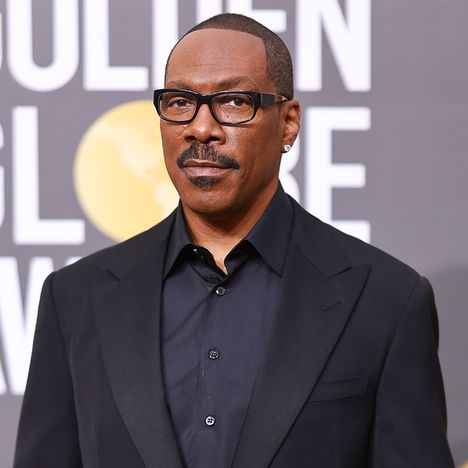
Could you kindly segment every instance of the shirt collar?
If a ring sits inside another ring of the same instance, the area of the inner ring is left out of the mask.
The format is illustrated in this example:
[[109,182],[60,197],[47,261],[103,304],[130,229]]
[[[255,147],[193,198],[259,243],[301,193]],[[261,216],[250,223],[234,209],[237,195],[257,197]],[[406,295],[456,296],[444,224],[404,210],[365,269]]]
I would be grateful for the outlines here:
[[251,243],[263,258],[278,274],[282,275],[289,245],[293,222],[293,211],[291,203],[280,183],[276,192],[265,211],[245,239]]
[[[242,242],[247,241],[251,244],[268,264],[280,275],[282,275],[289,244],[293,223],[293,211],[291,203],[287,195],[280,184],[279,184],[276,192],[263,214]],[[176,216],[170,237],[164,267],[164,277],[169,273],[182,250],[188,246],[193,247],[193,243],[189,234],[185,221],[181,204],[180,203],[176,211]]]
[[183,213],[183,212],[180,200],[176,211],[176,215],[170,236],[164,264],[163,277],[167,275],[172,268],[180,253],[187,245],[192,246],[192,241],[188,232]]

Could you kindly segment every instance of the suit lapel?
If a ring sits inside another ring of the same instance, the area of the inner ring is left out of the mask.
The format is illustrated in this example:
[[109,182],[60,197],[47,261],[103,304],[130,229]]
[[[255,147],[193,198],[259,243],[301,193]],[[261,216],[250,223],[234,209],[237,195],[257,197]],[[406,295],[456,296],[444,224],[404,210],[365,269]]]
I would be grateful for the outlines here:
[[268,465],[314,387],[344,327],[367,278],[369,269],[366,265],[352,269],[329,232],[324,233],[319,229],[308,232],[307,225],[303,224],[304,216],[300,211],[296,216],[293,238],[285,267],[279,305],[270,342],[255,384],[233,464],[233,468],[243,468],[248,466],[263,467]]
[[96,291],[92,299],[92,303],[105,367],[115,400],[130,435],[147,467],[182,467],[182,465],[165,400],[162,382],[159,335],[162,271],[166,245],[165,240],[155,241],[151,247],[153,251],[135,267],[130,268],[126,260],[126,266],[114,265],[112,271],[113,276],[96,268],[92,272],[90,279],[91,288]]

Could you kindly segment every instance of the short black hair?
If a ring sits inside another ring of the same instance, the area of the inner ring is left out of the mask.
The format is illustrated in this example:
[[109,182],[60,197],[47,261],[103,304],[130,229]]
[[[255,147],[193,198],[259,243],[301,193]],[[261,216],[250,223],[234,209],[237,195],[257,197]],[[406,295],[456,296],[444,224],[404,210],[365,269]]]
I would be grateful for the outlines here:
[[231,13],[224,13],[212,17],[196,25],[181,37],[170,53],[166,65],[166,73],[169,61],[175,48],[183,38],[192,32],[205,29],[222,29],[243,32],[259,37],[263,42],[266,54],[267,76],[272,80],[277,89],[277,93],[291,100],[294,96],[293,77],[293,70],[291,56],[285,44],[279,36],[265,26],[253,19],[244,15]]

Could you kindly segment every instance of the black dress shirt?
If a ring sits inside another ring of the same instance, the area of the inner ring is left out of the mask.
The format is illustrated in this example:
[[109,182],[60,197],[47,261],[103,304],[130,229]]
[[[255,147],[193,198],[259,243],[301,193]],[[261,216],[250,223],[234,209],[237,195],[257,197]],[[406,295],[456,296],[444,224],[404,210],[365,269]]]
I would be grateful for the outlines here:
[[166,254],[163,285],[161,331],[163,377],[167,402],[181,453],[188,468],[226,468],[230,466],[236,449],[257,371],[264,352],[274,316],[293,223],[292,205],[280,185],[267,209],[251,231],[226,257],[225,263],[227,275],[217,266],[211,253],[203,247],[192,244],[185,223],[182,210],[179,206]]

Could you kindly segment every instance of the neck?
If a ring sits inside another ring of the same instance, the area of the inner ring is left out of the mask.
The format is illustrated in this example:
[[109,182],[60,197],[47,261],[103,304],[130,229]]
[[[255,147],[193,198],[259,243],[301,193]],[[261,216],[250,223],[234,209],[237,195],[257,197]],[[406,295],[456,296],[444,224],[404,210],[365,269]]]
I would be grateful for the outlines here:
[[235,212],[226,212],[219,215],[207,215],[203,213],[194,212],[183,205],[184,215],[188,230],[194,243],[208,249],[212,254],[217,265],[226,273],[227,273],[224,263],[226,257],[229,253],[250,231],[262,215],[274,194],[274,193],[262,203],[257,202],[252,206],[248,208],[243,207]]

